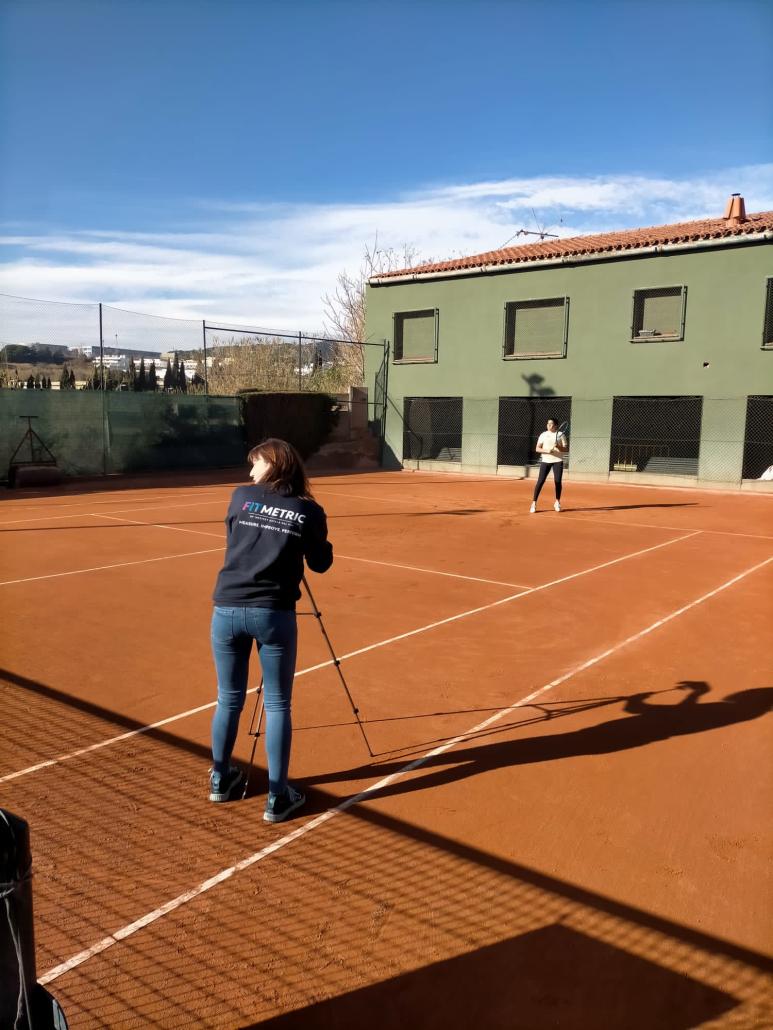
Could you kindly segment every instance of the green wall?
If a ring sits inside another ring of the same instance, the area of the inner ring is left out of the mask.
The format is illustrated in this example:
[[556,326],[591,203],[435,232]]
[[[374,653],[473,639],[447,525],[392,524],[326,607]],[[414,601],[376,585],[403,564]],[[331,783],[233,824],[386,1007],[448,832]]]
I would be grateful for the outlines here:
[[[711,448],[702,448],[700,477],[721,481],[728,462],[740,464],[744,427],[741,409],[748,394],[773,393],[773,351],[761,349],[767,277],[773,276],[773,244],[763,243],[546,267],[367,287],[367,338],[392,340],[394,311],[439,308],[438,363],[400,365],[390,361],[387,445],[397,461],[402,457],[402,399],[406,396],[463,396],[467,399],[528,396],[536,390],[573,397],[572,472],[606,473],[607,459],[598,441],[608,443],[613,395],[699,395],[709,399],[734,399],[735,404],[704,405],[704,433],[719,449],[712,460]],[[565,296],[570,297],[567,357],[502,360],[504,304],[510,301]],[[687,286],[685,334],[682,341],[630,342],[633,294],[638,289],[681,285]],[[497,405],[479,406],[469,427],[465,402],[464,466],[494,467]],[[376,362],[368,362],[368,384],[372,388]]]

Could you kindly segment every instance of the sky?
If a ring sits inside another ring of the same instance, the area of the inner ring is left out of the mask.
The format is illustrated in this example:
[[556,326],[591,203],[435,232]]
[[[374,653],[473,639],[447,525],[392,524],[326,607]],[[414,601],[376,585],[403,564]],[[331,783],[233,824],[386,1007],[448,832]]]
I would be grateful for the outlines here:
[[773,5],[765,0],[617,0],[383,1],[305,0],[0,0],[0,293],[63,302],[106,304],[152,314],[309,332],[324,329],[323,295],[333,293],[340,272],[358,273],[366,247],[413,248],[421,258],[436,260],[498,248],[523,228],[571,235],[721,215],[730,192],[743,192],[748,210],[773,210]]

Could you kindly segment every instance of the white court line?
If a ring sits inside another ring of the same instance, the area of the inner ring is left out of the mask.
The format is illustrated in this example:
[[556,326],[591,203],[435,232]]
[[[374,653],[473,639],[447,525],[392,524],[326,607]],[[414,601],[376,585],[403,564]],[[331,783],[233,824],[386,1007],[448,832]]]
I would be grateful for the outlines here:
[[[223,503],[224,498],[218,497],[212,499],[180,504],[169,504],[163,501],[145,506],[114,510],[111,515],[119,514],[123,512],[133,513],[139,511],[155,510],[160,507],[185,508],[217,503]],[[82,511],[82,512],[72,514],[20,519],[0,522],[0,528],[22,522],[34,522],[94,517],[111,517],[103,513]]]
[[[487,579],[394,563],[382,562],[375,560],[340,554],[336,554],[336,558],[397,568],[460,579],[524,589],[525,585]],[[4,586],[60,577],[124,567],[171,558],[210,553],[219,548],[181,555],[173,555],[156,558],[95,567],[8,581],[0,581],[0,587]],[[129,526],[133,525],[164,529],[215,538],[222,538],[222,532],[217,533],[193,530],[159,523],[146,523],[102,513],[84,513],[89,517],[104,518],[122,522]]]
[[548,691],[558,686],[627,646],[639,640],[688,611],[718,594],[773,561],[771,557],[734,577],[720,586],[652,623],[644,629],[628,637],[496,713],[477,725],[417,758],[358,793],[348,798],[277,840],[188,890],[49,970],[38,979],[44,986],[111,947],[235,875],[299,839],[356,804],[369,799],[383,789],[423,765],[432,758],[440,755],[486,729],[518,708],[526,706]]
[[[630,527],[634,528],[659,529],[666,531],[680,531],[685,527],[667,526],[634,522],[618,522],[608,519],[602,519],[583,515],[579,512],[576,513],[567,508],[564,512],[567,521],[574,523],[586,522],[624,528]],[[756,534],[710,529],[702,529],[701,532],[719,535],[727,535],[735,537],[768,540],[773,540],[773,535]]]
[[[611,560],[588,569],[571,574],[538,586],[529,588],[496,601],[474,608],[349,652],[339,657],[340,662],[436,628],[500,606],[514,600],[561,584],[695,536],[699,531],[688,534]],[[55,765],[109,746],[213,708],[217,702],[213,701],[189,710],[63,755],[0,777],[0,783],[15,779],[49,766]],[[335,661],[331,659],[296,672],[296,678],[333,665]],[[258,688],[250,688],[246,694],[255,693]]]
[[125,567],[186,557],[207,554],[222,550],[222,546],[199,551],[182,553],[126,562],[69,571],[6,581],[0,581],[0,586],[19,584],[70,576],[86,573]]
[[522,589],[529,589],[526,585],[459,574],[402,564],[387,562],[340,554],[335,554],[336,558],[408,570],[489,584],[500,585]]

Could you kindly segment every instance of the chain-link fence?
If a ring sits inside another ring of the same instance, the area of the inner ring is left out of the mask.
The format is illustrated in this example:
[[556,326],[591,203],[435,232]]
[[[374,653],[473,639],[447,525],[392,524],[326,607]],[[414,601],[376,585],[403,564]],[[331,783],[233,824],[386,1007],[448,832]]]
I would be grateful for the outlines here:
[[590,399],[564,396],[476,398],[456,397],[409,397],[390,403],[387,436],[394,452],[399,438],[403,461],[440,461],[477,469],[517,468],[528,476],[539,460],[535,445],[548,420],[568,423],[569,452],[564,460],[574,475],[617,478],[659,476],[729,484],[761,479],[773,464],[773,396],[722,398],[671,396],[624,396]]
[[338,340],[319,334],[293,333],[189,319],[172,318],[129,311],[105,304],[74,304],[35,300],[0,295],[0,385],[9,388],[46,388],[50,379],[52,389],[182,393],[230,396],[243,390],[337,392],[364,383],[365,348],[384,349],[384,344]]

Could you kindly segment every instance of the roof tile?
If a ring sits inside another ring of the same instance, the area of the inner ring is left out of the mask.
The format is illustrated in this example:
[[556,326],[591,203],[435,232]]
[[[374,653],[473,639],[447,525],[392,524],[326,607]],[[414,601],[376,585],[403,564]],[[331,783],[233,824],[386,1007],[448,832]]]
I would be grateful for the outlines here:
[[739,237],[773,230],[773,210],[748,214],[745,221],[739,224],[724,218],[698,220],[681,223],[545,241],[500,249],[440,262],[434,262],[409,268],[381,273],[371,278],[376,281],[390,277],[469,269],[480,269],[513,264],[596,253],[601,254],[618,252],[652,246],[695,242],[714,239]]

